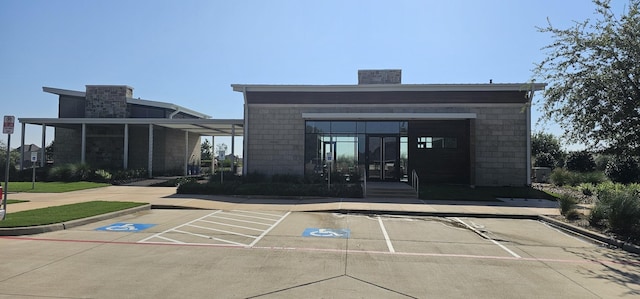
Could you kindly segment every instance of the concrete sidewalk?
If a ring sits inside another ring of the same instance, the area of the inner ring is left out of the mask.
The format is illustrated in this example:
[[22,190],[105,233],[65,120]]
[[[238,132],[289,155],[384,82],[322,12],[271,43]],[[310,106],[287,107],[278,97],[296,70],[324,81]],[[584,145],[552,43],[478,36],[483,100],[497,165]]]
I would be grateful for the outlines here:
[[290,198],[257,196],[243,197],[204,195],[188,195],[176,194],[176,187],[116,186],[109,186],[100,188],[61,193],[8,193],[8,199],[23,200],[28,200],[28,202],[11,204],[7,206],[7,213],[88,201],[120,201],[145,202],[157,207],[170,207],[233,210],[237,209],[250,210],[316,211],[330,211],[341,210],[384,213],[422,213],[478,215],[517,216],[558,215],[559,211],[551,202],[544,200],[507,200],[499,202],[439,201],[426,201],[408,198]]

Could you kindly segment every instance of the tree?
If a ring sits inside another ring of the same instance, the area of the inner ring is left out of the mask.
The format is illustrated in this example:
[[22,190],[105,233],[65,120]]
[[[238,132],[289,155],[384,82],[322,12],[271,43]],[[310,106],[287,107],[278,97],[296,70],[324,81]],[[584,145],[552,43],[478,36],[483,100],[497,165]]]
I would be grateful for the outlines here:
[[537,64],[533,74],[549,84],[544,93],[543,112],[544,119],[556,121],[565,130],[564,137],[571,142],[579,142],[596,149],[607,149],[613,152],[635,155],[640,154],[640,106],[640,0],[630,0],[625,13],[618,17],[610,10],[610,0],[593,0],[598,18],[594,21],[575,22],[573,27],[566,29],[555,28],[549,21],[547,26],[538,30],[552,35],[554,42],[542,49],[547,51],[547,57]]
[[204,160],[210,160],[212,159],[211,144],[210,144],[208,139],[204,139],[206,140],[201,144],[201,159]]
[[549,133],[538,132],[532,135],[531,142],[531,153],[535,162],[535,166],[548,167],[555,167],[563,159],[564,153],[561,148],[560,141],[557,137]]
[[56,140],[53,140],[49,145],[45,147],[45,161],[53,161],[54,151],[55,151],[54,142]]

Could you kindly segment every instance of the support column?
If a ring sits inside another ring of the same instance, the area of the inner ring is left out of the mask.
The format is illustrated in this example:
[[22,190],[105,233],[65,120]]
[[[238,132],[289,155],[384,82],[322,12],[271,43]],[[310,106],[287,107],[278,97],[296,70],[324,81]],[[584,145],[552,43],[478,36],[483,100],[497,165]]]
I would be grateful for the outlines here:
[[189,144],[188,131],[185,131],[185,145],[184,164],[184,176],[185,176],[189,175],[188,171],[189,155]]
[[123,169],[128,169],[128,158],[129,138],[129,128],[128,124],[125,124],[124,127],[124,138],[123,143],[124,141],[123,158]]
[[231,163],[231,168],[234,175],[235,175],[236,170],[235,165],[236,165],[235,148],[235,125],[232,125],[231,147],[232,158]]
[[44,167],[46,162],[46,124],[42,124],[42,139],[41,154],[40,167]]
[[[24,151],[25,133],[26,123],[22,123],[21,138],[21,143],[20,147],[21,151],[20,156],[20,164],[19,162],[20,168],[18,169],[23,170],[24,168]],[[7,146],[9,146],[8,144]]]
[[149,123],[148,132],[149,141],[148,146],[148,174],[149,178],[153,178],[152,170],[153,172],[153,125]]
[[211,136],[211,173],[212,175],[217,172],[216,171],[216,136]]
[[86,160],[86,123],[82,123],[81,138],[81,163],[83,163],[84,164]]

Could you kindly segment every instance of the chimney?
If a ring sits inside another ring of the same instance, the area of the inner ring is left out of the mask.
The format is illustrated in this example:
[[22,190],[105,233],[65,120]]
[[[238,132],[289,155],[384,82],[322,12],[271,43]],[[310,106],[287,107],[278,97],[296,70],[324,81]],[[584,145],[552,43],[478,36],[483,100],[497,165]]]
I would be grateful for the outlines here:
[[386,70],[358,70],[358,85],[371,84],[401,84],[401,69],[388,69]]

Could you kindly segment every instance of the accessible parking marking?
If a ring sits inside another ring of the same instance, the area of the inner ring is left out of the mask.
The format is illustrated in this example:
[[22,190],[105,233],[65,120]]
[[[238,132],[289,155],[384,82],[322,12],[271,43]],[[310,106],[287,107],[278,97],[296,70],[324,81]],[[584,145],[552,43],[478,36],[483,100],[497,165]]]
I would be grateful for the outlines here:
[[291,212],[283,214],[277,214],[264,212],[235,210],[229,211],[218,210],[204,216],[140,240],[138,243],[153,243],[215,245],[226,245],[242,247],[252,247],[288,216]]

